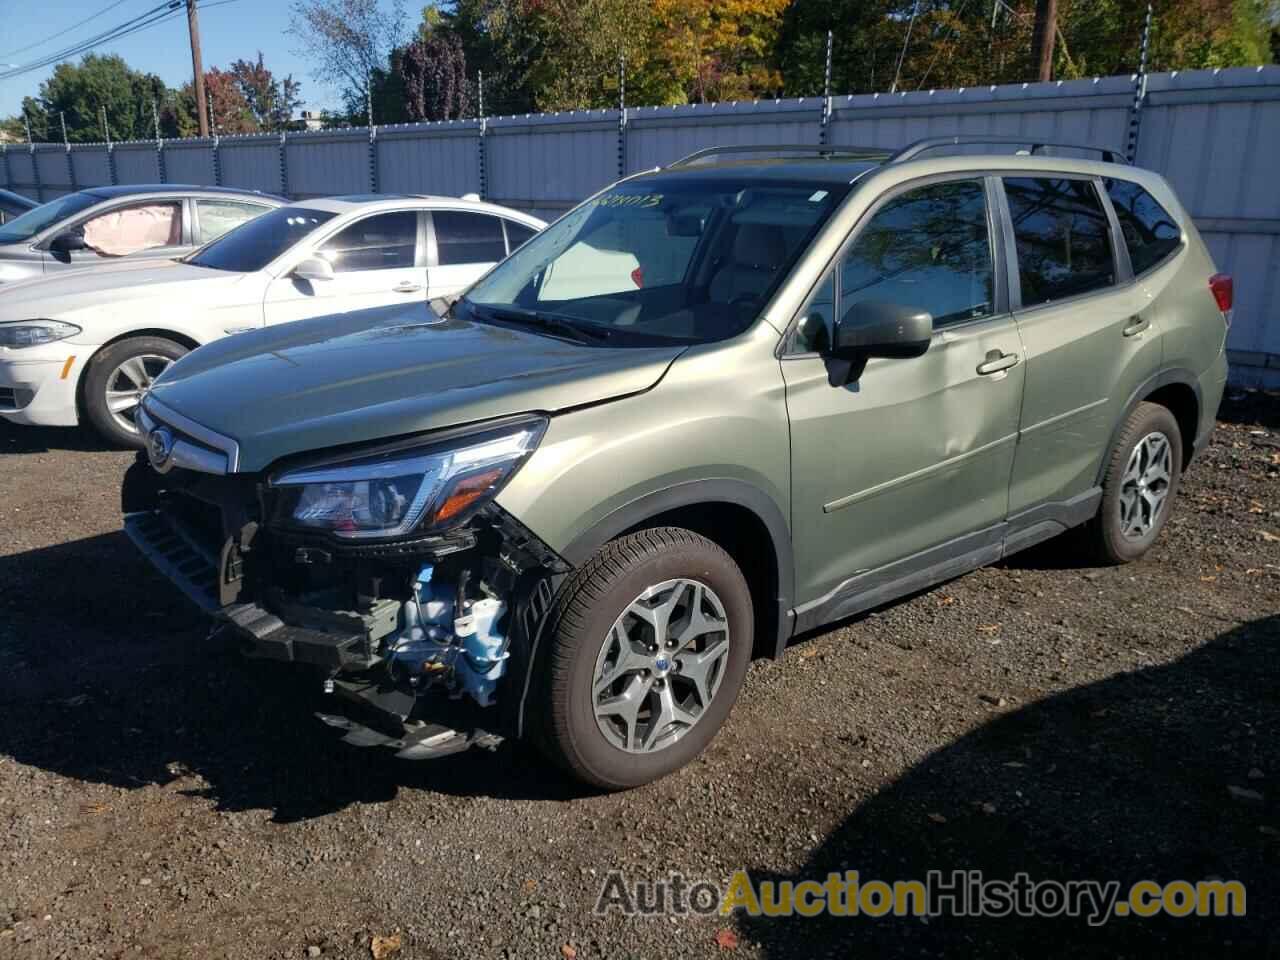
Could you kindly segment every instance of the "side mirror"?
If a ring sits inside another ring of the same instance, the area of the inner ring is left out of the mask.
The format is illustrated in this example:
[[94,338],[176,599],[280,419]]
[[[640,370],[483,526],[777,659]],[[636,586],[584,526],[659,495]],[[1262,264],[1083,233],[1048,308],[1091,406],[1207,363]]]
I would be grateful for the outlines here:
[[298,264],[292,272],[292,276],[299,279],[310,281],[329,281],[334,279],[335,274],[331,263],[322,257],[314,256],[305,259]]
[[911,358],[923,355],[930,345],[933,329],[932,315],[928,312],[914,307],[878,301],[862,301],[851,306],[837,325],[832,353],[840,359],[856,362],[871,357],[898,358]]
[[73,228],[56,235],[50,242],[49,249],[55,252],[67,254],[77,251],[88,249],[83,229]]

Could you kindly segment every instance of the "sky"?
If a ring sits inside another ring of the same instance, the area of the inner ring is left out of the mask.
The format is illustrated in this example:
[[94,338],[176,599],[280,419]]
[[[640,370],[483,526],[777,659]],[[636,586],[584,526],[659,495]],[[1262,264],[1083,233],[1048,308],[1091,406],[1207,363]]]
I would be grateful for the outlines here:
[[[199,19],[204,68],[226,67],[235,59],[254,59],[261,49],[267,66],[278,78],[290,73],[302,83],[302,95],[309,109],[335,105],[336,93],[312,80],[307,63],[291,51],[297,42],[285,33],[290,18],[288,0],[200,0],[209,7],[200,11]],[[101,12],[115,0],[0,0],[0,70],[12,70],[7,64],[25,65],[125,22],[156,6],[161,0],[123,0],[112,10]],[[182,14],[95,49],[96,53],[117,53],[134,69],[157,74],[170,87],[177,88],[193,78],[186,16]],[[51,76],[54,65],[0,81],[0,117],[19,113],[23,97],[37,94],[40,82]],[[99,13],[96,18],[80,26],[85,19]],[[49,39],[26,50],[19,49]],[[66,34],[47,39],[66,29]]]

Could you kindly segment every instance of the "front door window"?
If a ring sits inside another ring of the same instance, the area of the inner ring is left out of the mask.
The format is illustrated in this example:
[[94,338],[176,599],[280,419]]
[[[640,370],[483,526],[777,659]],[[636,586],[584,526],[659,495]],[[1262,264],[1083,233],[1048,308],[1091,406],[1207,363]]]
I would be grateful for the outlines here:
[[152,248],[178,246],[181,242],[181,205],[175,201],[134,205],[109,211],[86,221],[83,226],[84,240],[89,249],[102,256],[109,257],[127,256]]

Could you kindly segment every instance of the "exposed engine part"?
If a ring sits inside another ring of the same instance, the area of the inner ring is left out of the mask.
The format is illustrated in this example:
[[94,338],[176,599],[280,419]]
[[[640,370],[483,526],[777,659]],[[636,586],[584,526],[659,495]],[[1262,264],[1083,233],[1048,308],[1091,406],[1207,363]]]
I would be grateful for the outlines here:
[[[218,630],[235,639],[246,655],[288,662],[320,672],[315,681],[336,703],[324,719],[348,733],[347,743],[393,747],[404,758],[439,756],[470,746],[493,747],[505,736],[520,736],[539,630],[558,581],[571,569],[569,563],[495,503],[487,503],[463,526],[410,540],[367,544],[347,543],[328,535],[260,524],[267,511],[265,478],[258,476],[213,477],[178,468],[158,475],[142,457],[129,469],[122,494],[126,530],[144,552],[199,605],[220,619]],[[352,711],[351,717],[337,719],[337,710]]]
[[416,686],[441,681],[454,697],[469,695],[481,706],[491,706],[495,688],[505,671],[508,657],[506,637],[497,630],[497,623],[506,611],[506,603],[496,597],[466,600],[466,589],[470,579],[470,570],[463,570],[454,585],[437,581],[435,565],[427,564],[421,567],[410,585],[413,597],[401,604],[399,632],[387,641],[387,655],[393,667]]
[[455,635],[461,643],[463,654],[455,663],[455,675],[458,679],[461,692],[471,695],[480,706],[491,706],[493,691],[505,671],[508,657],[506,637],[495,631],[496,622],[506,610],[506,603],[495,598],[486,598],[472,603],[468,601],[469,609],[454,622]]

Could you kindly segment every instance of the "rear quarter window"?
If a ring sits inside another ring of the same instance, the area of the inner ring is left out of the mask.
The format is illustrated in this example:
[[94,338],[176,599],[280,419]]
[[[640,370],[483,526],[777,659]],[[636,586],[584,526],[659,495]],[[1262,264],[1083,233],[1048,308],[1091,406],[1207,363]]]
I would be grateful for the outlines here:
[[1182,231],[1176,220],[1144,189],[1132,181],[1106,180],[1106,188],[1123,235],[1135,276],[1143,273],[1165,260],[1181,247]]

